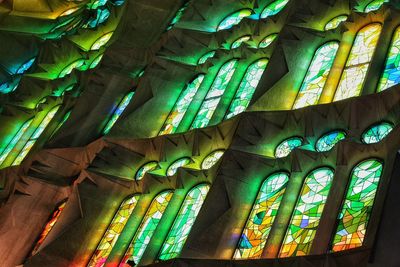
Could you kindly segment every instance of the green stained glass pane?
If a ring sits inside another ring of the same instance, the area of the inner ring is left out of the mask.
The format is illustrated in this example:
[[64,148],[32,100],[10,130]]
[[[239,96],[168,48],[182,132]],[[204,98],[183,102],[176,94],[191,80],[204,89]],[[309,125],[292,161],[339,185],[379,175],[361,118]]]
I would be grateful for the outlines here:
[[393,36],[391,45],[386,61],[385,68],[384,70],[378,86],[378,92],[382,91],[400,83],[400,26],[395,31]]
[[184,4],[176,13],[174,17],[169,24],[166,30],[168,31],[168,30],[172,29],[174,25],[180,21],[189,3],[190,2],[188,2]]
[[98,38],[92,45],[90,49],[91,50],[97,50],[104,46],[111,38],[114,32],[109,32]]
[[277,0],[265,7],[260,16],[263,19],[275,15],[281,11],[287,4],[290,1],[288,0]]
[[201,164],[201,169],[209,169],[217,163],[218,161],[223,155],[225,151],[223,150],[216,150],[218,151],[214,151],[205,157]]
[[58,78],[62,78],[70,74],[73,70],[78,68],[82,66],[85,62],[85,60],[83,59],[79,59],[71,63],[65,67],[61,71],[58,76]]
[[393,129],[393,125],[389,123],[385,122],[378,124],[371,127],[366,130],[362,135],[362,141],[367,144],[370,144],[379,142],[387,136]]
[[89,69],[93,69],[93,68],[97,67],[97,66],[100,62],[102,59],[104,55],[105,54],[101,54],[95,58],[91,63],[89,67]]
[[235,49],[241,46],[243,42],[245,42],[249,40],[251,36],[247,35],[249,36],[244,36],[240,37],[234,41],[231,45],[231,49]]
[[288,156],[293,149],[302,145],[302,138],[298,137],[291,137],[281,142],[276,148],[275,153],[275,157],[278,158],[282,158]]
[[118,210],[114,216],[106,231],[99,243],[87,266],[88,267],[100,267],[104,266],[106,261],[119,237],[125,226],[128,220],[136,206],[139,199],[139,195],[134,195],[124,200],[120,206]]
[[202,56],[200,57],[198,61],[198,65],[204,64],[208,59],[214,57],[214,56],[216,52],[217,51],[213,50],[211,51],[210,51],[206,53]]
[[123,258],[121,263],[125,263],[128,261],[134,261],[135,265],[139,263],[143,254],[153,235],[172,197],[174,191],[164,191],[157,195],[150,205],[139,227],[136,232],[128,249]]
[[365,13],[369,13],[369,12],[378,10],[385,2],[389,2],[389,0],[374,0],[372,1],[365,7],[364,11]]
[[289,179],[289,175],[283,172],[279,172],[271,175],[264,181],[258,194],[249,217],[246,224],[233,257],[235,259],[239,259],[260,258],[264,248],[272,226],[281,203],[282,198],[285,192],[286,186]]
[[336,17],[335,17],[332,19],[325,25],[324,29],[327,30],[331,30],[336,28],[343,22],[347,20],[348,16],[346,15],[340,15]]
[[269,46],[278,36],[278,34],[276,33],[272,33],[274,34],[271,34],[266,37],[258,44],[258,48],[265,48]]
[[358,32],[353,45],[337,89],[334,97],[334,101],[337,101],[360,95],[361,91],[367,72],[379,38],[382,26],[377,23],[373,23],[366,26]]
[[293,109],[296,109],[308,106],[317,104],[319,100],[324,87],[333,64],[336,54],[338,50],[339,46],[338,42],[328,42],[317,49],[312,60],[298,94],[294,104]]
[[107,123],[103,131],[103,134],[107,134],[111,129],[123,112],[129,104],[135,92],[129,92],[128,94],[124,96],[124,97],[118,105],[114,110],[112,115],[108,122]]
[[221,21],[217,28],[217,31],[228,29],[240,23],[243,18],[246,17],[250,16],[252,14],[252,10],[248,9],[243,9],[241,10],[229,15]]
[[339,141],[345,139],[346,135],[347,134],[343,131],[333,131],[324,135],[320,138],[318,140],[315,147],[317,152],[323,152],[331,150]]
[[305,181],[293,213],[278,257],[302,256],[309,254],[324,208],[330,189],[334,174],[332,170],[326,167],[322,167],[315,170],[308,174]]
[[268,59],[260,59],[254,63],[249,66],[241,82],[232,102],[231,103],[226,116],[226,119],[230,118],[240,113],[245,111],[249,104],[260,80],[268,63]]
[[177,102],[176,102],[166,120],[162,128],[158,134],[161,135],[175,133],[177,129],[192,101],[194,97],[201,85],[204,78],[204,74],[200,74],[191,82],[187,86],[182,92],[178,98]]
[[189,191],[183,203],[163,245],[159,257],[160,260],[166,260],[178,257],[184,245],[192,227],[201,208],[209,190],[209,184],[201,184]]
[[167,172],[166,171],[167,176],[172,176],[176,174],[178,170],[178,168],[182,167],[189,164],[191,161],[192,160],[188,157],[183,157],[185,158],[181,158],[175,161],[168,167]]
[[232,59],[226,63],[221,67],[202,104],[199,111],[196,116],[192,124],[191,129],[198,128],[206,127],[210,121],[232,77],[237,65],[238,59]]
[[371,212],[373,207],[375,196],[382,173],[383,165],[377,159],[369,159],[360,163],[353,169],[350,182],[342,208],[338,218],[338,224],[336,232],[333,239],[332,248],[333,251],[341,251],[362,246]]
[[138,181],[142,179],[147,172],[155,170],[158,166],[158,162],[154,161],[150,162],[148,162],[141,166],[137,172],[135,176],[135,180]]

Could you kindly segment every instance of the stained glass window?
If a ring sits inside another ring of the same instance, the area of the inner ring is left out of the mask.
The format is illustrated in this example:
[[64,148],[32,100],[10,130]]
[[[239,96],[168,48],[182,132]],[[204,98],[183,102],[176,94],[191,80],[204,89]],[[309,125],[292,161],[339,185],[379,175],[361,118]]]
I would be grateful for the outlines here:
[[232,102],[231,103],[226,116],[226,119],[230,118],[246,110],[250,102],[260,80],[268,63],[268,59],[263,58],[257,61],[249,66],[241,82]]
[[103,131],[103,134],[107,134],[111,129],[123,112],[129,104],[135,92],[132,91],[125,95],[118,105],[113,111],[113,113],[111,117],[107,123]]
[[317,49],[312,60],[298,94],[294,104],[293,109],[296,109],[308,106],[317,104],[321,95],[334,61],[336,54],[338,50],[339,46],[338,42],[333,41],[326,43]]
[[366,26],[360,30],[357,34],[344,70],[336,92],[334,97],[334,101],[341,100],[359,95],[361,91],[367,72],[379,38],[382,26],[377,23],[373,23]]
[[335,17],[332,19],[325,25],[324,29],[327,30],[331,30],[336,28],[343,22],[347,20],[348,16],[346,15],[340,15],[336,17]]
[[168,31],[169,30],[177,23],[180,21],[189,3],[189,1],[185,3],[176,13],[174,17],[169,24],[166,30]]
[[211,51],[210,51],[206,53],[202,56],[200,57],[198,61],[198,65],[204,64],[208,59],[214,57],[214,56],[216,52],[217,51],[213,50]]
[[240,37],[234,41],[231,45],[231,49],[235,49],[241,46],[243,42],[245,42],[249,40],[251,36],[249,35],[244,36]]
[[389,0],[374,0],[369,3],[368,4],[365,8],[364,11],[365,13],[369,13],[369,12],[378,10],[385,2],[389,2]]
[[243,9],[241,10],[229,15],[221,21],[217,28],[217,31],[228,29],[229,29],[235,25],[239,24],[244,17],[247,17],[251,15],[252,14],[252,10],[248,9]]
[[281,158],[285,157],[289,155],[291,151],[297,147],[301,146],[303,141],[302,138],[298,137],[292,137],[283,141],[276,147],[275,152],[275,157],[277,158]]
[[260,258],[265,245],[279,208],[284,192],[285,194],[286,185],[289,179],[289,175],[283,172],[279,172],[271,175],[264,181],[258,194],[255,202],[242,234],[241,235],[238,245],[233,257],[235,259]]
[[198,90],[199,89],[204,78],[204,74],[200,74],[187,85],[178,98],[175,104],[167,118],[162,128],[158,134],[161,135],[175,133],[178,127]]
[[400,26],[395,31],[393,36],[391,45],[386,61],[385,68],[384,70],[378,86],[378,92],[382,91],[400,83]]
[[214,151],[205,157],[201,164],[201,169],[206,170],[204,169],[209,169],[217,163],[218,161],[223,155],[225,151],[223,150],[217,150],[215,151]]
[[199,111],[196,116],[192,124],[191,129],[195,128],[199,128],[206,127],[210,121],[230,81],[236,68],[238,60],[236,59],[232,59],[226,63],[221,67],[202,104]]
[[175,161],[168,167],[167,172],[166,171],[167,176],[172,176],[176,174],[178,170],[178,168],[182,167],[189,164],[191,161],[192,160],[188,157],[183,157],[185,158],[181,158]]
[[36,58],[35,57],[30,59],[29,60],[20,66],[16,72],[16,74],[22,74],[26,72],[33,64],[35,62]]
[[346,135],[347,134],[343,131],[339,131],[337,130],[335,131],[334,131],[327,133],[320,138],[318,140],[315,146],[316,150],[316,151],[321,152],[329,151],[330,150],[341,140],[345,139]]
[[135,180],[138,181],[142,179],[147,172],[155,170],[158,166],[158,162],[154,161],[151,161],[146,163],[140,167],[135,176]]
[[68,9],[61,13],[58,17],[61,17],[70,15],[74,13],[79,10],[79,7],[74,7],[69,9]]
[[105,34],[96,40],[92,45],[90,49],[91,50],[97,50],[104,46],[111,38],[113,34],[113,32],[110,32]]
[[119,237],[127,222],[129,218],[136,206],[139,199],[139,195],[134,195],[125,199],[120,206],[113,218],[105,233],[99,243],[90,261],[87,266],[90,267],[100,267],[104,266],[106,261]]
[[201,208],[209,190],[209,184],[200,184],[192,189],[188,192],[175,220],[161,249],[159,256],[159,260],[166,260],[178,257],[184,245],[192,227]]
[[101,54],[95,58],[91,63],[89,66],[89,69],[93,69],[93,68],[97,67],[97,66],[101,61],[104,55],[105,54]]
[[123,258],[122,263],[126,263],[128,261],[132,261],[136,264],[138,264],[158,225],[173,195],[173,191],[164,191],[157,195],[150,205],[139,227],[136,232],[128,249]]
[[75,69],[80,67],[85,64],[85,60],[81,59],[78,59],[69,64],[61,70],[61,71],[58,76],[58,78],[62,78],[68,75]]
[[330,189],[332,180],[334,175],[333,171],[327,167],[323,167],[315,170],[308,174],[305,181],[293,213],[279,255],[281,257],[300,256],[309,254],[321,217]]
[[336,232],[333,239],[332,250],[335,251],[340,251],[358,247],[362,245],[367,228],[368,223],[373,206],[375,197],[382,171],[383,165],[377,159],[369,159],[360,163],[353,169],[350,182],[342,209],[338,217],[338,224]]
[[370,144],[379,142],[387,136],[393,129],[393,125],[389,123],[385,122],[383,122],[372,126],[365,131],[362,135],[362,141],[367,144]]
[[275,15],[281,11],[287,4],[290,1],[288,0],[277,0],[265,7],[260,16],[263,19]]
[[271,34],[267,36],[262,40],[261,41],[258,45],[258,48],[265,48],[269,46],[278,36],[278,34],[276,33],[272,33],[274,34]]

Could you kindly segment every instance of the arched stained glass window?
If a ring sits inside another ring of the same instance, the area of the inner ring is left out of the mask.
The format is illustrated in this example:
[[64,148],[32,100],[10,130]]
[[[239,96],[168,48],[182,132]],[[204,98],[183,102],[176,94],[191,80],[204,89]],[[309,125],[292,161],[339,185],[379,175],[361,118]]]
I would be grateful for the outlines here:
[[267,36],[262,40],[261,41],[258,45],[258,48],[265,48],[269,46],[278,36],[278,34],[276,33],[272,33],[274,34],[271,34]]
[[343,72],[337,89],[334,97],[334,101],[337,101],[360,95],[361,91],[367,72],[379,38],[382,26],[378,23],[373,23],[364,27],[358,32],[352,47],[350,54]]
[[216,52],[217,51],[213,50],[211,51],[210,51],[206,53],[202,56],[200,57],[198,61],[198,65],[204,64],[208,59],[214,57],[214,56]]
[[231,45],[231,49],[235,49],[241,46],[243,42],[245,42],[249,40],[250,40],[251,36],[249,35],[244,36],[240,37],[234,41]]
[[293,213],[278,257],[302,256],[309,254],[321,217],[330,189],[334,174],[334,172],[329,168],[323,167],[315,170],[308,174],[305,181]]
[[200,74],[190,82],[182,92],[179,96],[176,102],[166,120],[162,128],[158,134],[161,135],[175,133],[177,129],[192,101],[195,95],[200,87],[205,76],[204,74]]
[[249,66],[241,82],[232,102],[231,103],[226,116],[226,120],[246,110],[250,102],[255,91],[268,63],[268,59],[264,58],[257,61]]
[[219,71],[200,108],[192,124],[191,129],[198,128],[202,128],[207,126],[211,119],[231,79],[236,68],[238,60],[237,59],[233,59],[222,65]]
[[32,66],[36,59],[36,57],[29,59],[28,61],[24,63],[17,69],[16,74],[22,74],[24,73]]
[[338,50],[339,46],[338,42],[334,41],[326,43],[317,49],[312,60],[298,94],[294,104],[293,109],[296,109],[308,106],[317,104],[319,100],[324,87],[333,64],[336,55]]
[[125,199],[121,204],[118,210],[114,216],[111,222],[102,238],[99,243],[87,266],[90,267],[100,267],[104,266],[106,261],[119,237],[125,226],[128,220],[136,206],[139,199],[139,195],[134,195]]
[[189,1],[187,1],[176,13],[175,15],[169,24],[166,30],[168,31],[173,28],[174,25],[180,21],[189,3]]
[[168,167],[167,172],[166,171],[167,176],[172,176],[176,174],[178,170],[178,168],[182,167],[189,164],[191,161],[192,160],[188,157],[183,157],[185,158],[181,158],[175,161]]
[[233,258],[237,259],[260,258],[276,216],[277,213],[280,206],[283,195],[285,193],[286,185],[289,179],[289,175],[283,172],[279,172],[271,175],[264,181],[258,194],[250,215],[243,231]]
[[303,141],[302,138],[298,137],[292,137],[283,141],[276,147],[275,152],[275,157],[278,158],[282,158],[288,156],[292,150],[296,148],[301,146]]
[[391,46],[386,60],[385,68],[384,70],[378,86],[378,92],[382,91],[400,83],[400,26],[395,31],[395,32],[392,38]]
[[103,131],[103,134],[107,134],[111,129],[123,112],[129,104],[135,92],[133,91],[125,95],[118,105],[113,111],[113,113],[111,117],[107,123]]
[[326,24],[324,28],[325,30],[329,30],[336,29],[340,24],[348,19],[348,16],[346,15],[340,15],[336,17],[335,17],[332,19]]
[[250,9],[243,9],[241,10],[229,15],[221,21],[217,28],[217,31],[228,29],[229,29],[235,25],[239,24],[244,17],[247,17],[251,15],[252,14],[252,10]]
[[281,11],[287,4],[290,1],[288,0],[277,0],[265,7],[260,16],[263,19],[275,15]]
[[343,131],[337,130],[325,134],[320,138],[318,140],[315,146],[316,151],[321,152],[329,151],[330,150],[341,140],[345,139],[346,135],[347,134]]
[[58,78],[62,78],[70,74],[73,70],[78,68],[85,64],[85,60],[83,59],[77,59],[66,66],[62,69],[58,75]]
[[201,169],[206,170],[204,169],[209,169],[217,163],[218,161],[223,155],[225,151],[226,150],[217,150],[210,153],[210,154],[205,157],[201,164]]
[[125,263],[128,261],[132,261],[136,264],[140,263],[141,258],[155,231],[173,195],[173,191],[169,190],[160,193],[155,197],[150,205],[135,234],[126,253],[125,254],[121,263]]
[[90,69],[92,69],[98,66],[98,65],[101,61],[104,55],[105,54],[101,54],[99,55],[90,63],[89,68]]
[[98,38],[92,45],[90,49],[91,50],[97,50],[104,46],[111,38],[114,32],[109,32]]
[[360,163],[353,169],[350,182],[342,208],[338,218],[338,224],[336,232],[333,239],[332,250],[336,252],[353,248],[359,247],[362,245],[366,232],[368,223],[373,206],[376,193],[382,173],[383,165],[376,159],[369,159]]
[[389,2],[389,0],[374,0],[369,3],[368,4],[365,8],[364,11],[365,13],[369,13],[369,12],[378,10],[385,2]]
[[387,136],[393,129],[393,125],[389,123],[385,122],[383,122],[372,126],[365,131],[362,135],[362,141],[367,144],[371,144],[379,142]]
[[203,204],[209,190],[210,186],[207,184],[200,184],[192,189],[188,192],[175,220],[162,247],[159,255],[159,259],[166,260],[178,257],[184,245],[192,227]]
[[144,176],[147,172],[155,170],[158,166],[158,162],[154,161],[151,161],[146,163],[140,167],[135,176],[135,180],[138,181],[142,180]]

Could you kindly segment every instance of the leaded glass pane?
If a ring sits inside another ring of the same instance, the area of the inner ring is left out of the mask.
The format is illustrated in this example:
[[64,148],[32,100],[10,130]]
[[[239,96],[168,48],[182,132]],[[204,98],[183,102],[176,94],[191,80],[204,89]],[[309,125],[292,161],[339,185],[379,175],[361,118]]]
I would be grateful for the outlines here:
[[320,138],[318,140],[315,146],[316,150],[316,151],[321,152],[329,151],[330,150],[341,140],[345,139],[346,135],[347,134],[343,131],[333,131],[324,135]]
[[362,141],[367,144],[370,144],[379,142],[387,136],[393,129],[393,125],[389,123],[385,122],[378,124],[371,127],[366,130],[362,135]]
[[270,4],[266,7],[265,7],[260,16],[263,19],[275,15],[281,11],[287,4],[290,1],[288,0],[276,0],[276,1]]
[[104,46],[111,38],[114,32],[110,32],[105,34],[96,40],[92,45],[90,49],[91,50],[97,50]]
[[302,138],[298,137],[291,137],[281,142],[276,148],[275,153],[275,157],[278,158],[282,158],[288,156],[293,149],[302,145]]
[[389,2],[389,0],[375,0],[371,1],[365,8],[364,11],[365,13],[369,13],[369,12],[378,10],[385,2]]
[[335,17],[332,19],[325,25],[324,29],[327,30],[331,30],[336,28],[343,22],[347,20],[348,16],[346,15],[340,15],[336,17]]
[[146,163],[140,167],[135,176],[135,180],[138,181],[139,181],[143,178],[146,173],[155,170],[158,166],[158,162],[154,161],[151,161]]
[[258,44],[258,48],[265,48],[269,46],[277,37],[279,35],[276,33],[272,33],[274,34],[271,34],[266,37]]
[[239,24],[244,17],[247,17],[251,15],[252,13],[253,12],[249,9],[245,9],[241,10],[229,15],[221,21],[217,28],[217,31],[228,29],[229,29],[235,25]]
[[391,45],[386,61],[385,68],[384,70],[378,86],[378,92],[382,91],[400,83],[400,27],[398,27],[395,32],[393,36]]
[[244,36],[240,37],[233,42],[231,46],[231,49],[235,49],[241,46],[243,42],[245,42],[249,40],[251,36],[247,35],[249,36]]
[[178,168],[182,167],[189,164],[191,161],[192,160],[188,157],[184,157],[186,158],[181,158],[175,161],[168,167],[167,172],[166,171],[167,176],[172,176],[176,174],[178,170]]
[[206,53],[202,56],[200,57],[198,61],[198,65],[204,64],[208,59],[214,57],[214,56],[216,52],[217,51],[213,50],[211,51],[210,51]]
[[123,112],[129,104],[135,92],[130,92],[126,95],[125,95],[121,101],[115,109],[111,117],[107,123],[103,131],[103,134],[107,134],[111,129]]
[[218,150],[211,153],[205,157],[201,164],[201,169],[209,169],[217,163],[218,161],[223,155],[225,151],[223,150]]

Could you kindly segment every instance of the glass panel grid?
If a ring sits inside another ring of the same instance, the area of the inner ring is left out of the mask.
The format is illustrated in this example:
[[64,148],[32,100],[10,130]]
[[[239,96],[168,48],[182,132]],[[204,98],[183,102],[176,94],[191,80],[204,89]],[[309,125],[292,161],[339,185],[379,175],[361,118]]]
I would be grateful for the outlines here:
[[393,130],[393,125],[389,123],[385,122],[382,122],[382,123],[372,126],[365,131],[362,135],[362,141],[367,144],[371,144],[380,142],[382,140]]
[[333,131],[324,135],[320,138],[318,140],[315,147],[316,149],[316,151],[321,152],[329,151],[341,140],[345,139],[346,135],[347,134],[343,131]]

